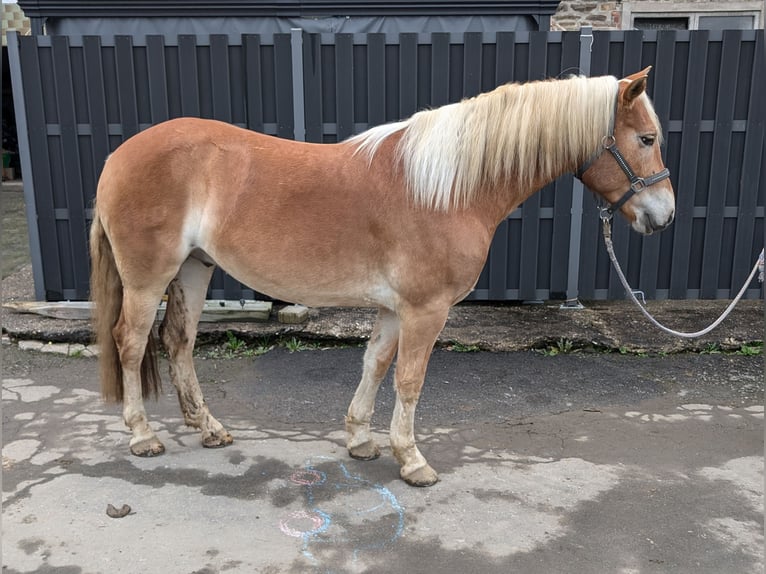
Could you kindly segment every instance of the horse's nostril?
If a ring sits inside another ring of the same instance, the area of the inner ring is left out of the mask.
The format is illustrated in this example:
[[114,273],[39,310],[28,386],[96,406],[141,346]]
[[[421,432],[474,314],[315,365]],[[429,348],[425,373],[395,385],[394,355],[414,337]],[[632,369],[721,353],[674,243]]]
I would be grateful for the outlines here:
[[654,230],[659,231],[664,229],[670,225],[673,221],[674,217],[674,215],[672,212],[665,220],[664,222],[660,222],[659,224],[655,226]]
[[670,225],[673,221],[674,219],[674,212],[671,212],[668,217],[664,225],[664,227],[666,227]]

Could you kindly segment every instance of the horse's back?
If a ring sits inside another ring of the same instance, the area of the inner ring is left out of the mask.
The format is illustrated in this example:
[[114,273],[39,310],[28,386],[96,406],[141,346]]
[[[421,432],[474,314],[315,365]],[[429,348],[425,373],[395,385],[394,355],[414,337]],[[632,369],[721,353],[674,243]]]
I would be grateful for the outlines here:
[[390,153],[379,153],[373,165],[350,144],[310,144],[275,138],[211,120],[177,119],[150,128],[124,143],[107,162],[98,193],[99,210],[105,210],[111,239],[120,241],[116,248],[138,259],[156,258],[159,250],[168,252],[162,265],[178,265],[195,250],[202,251],[232,276],[256,290],[276,298],[316,305],[395,305],[394,298],[422,298],[422,290],[444,289],[449,300],[457,299],[471,288],[479,272],[492,233],[477,219],[414,206]]
[[300,300],[308,282],[315,285],[322,279],[334,285],[326,289],[335,293],[356,290],[343,276],[362,274],[371,253],[381,247],[369,233],[371,207],[381,203],[370,199],[376,188],[362,159],[354,159],[352,146],[300,143],[272,137],[213,120],[182,118],[156,125],[127,140],[110,156],[100,179],[97,197],[98,209],[117,251],[127,258],[147,260],[169,251],[172,257],[161,265],[178,265],[194,250],[202,250],[226,271],[252,287],[281,298]]

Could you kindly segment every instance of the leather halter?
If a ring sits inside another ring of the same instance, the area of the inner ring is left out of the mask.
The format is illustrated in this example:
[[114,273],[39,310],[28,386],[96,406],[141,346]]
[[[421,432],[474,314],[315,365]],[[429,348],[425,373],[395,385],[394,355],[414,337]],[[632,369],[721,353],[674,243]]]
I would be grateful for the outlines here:
[[602,139],[601,149],[589,159],[580,166],[575,173],[575,177],[581,180],[584,174],[600,156],[604,150],[610,152],[619,166],[627,177],[630,183],[630,187],[622,196],[618,201],[601,209],[602,216],[610,219],[616,211],[617,211],[636,194],[653,185],[665,179],[669,178],[670,174],[669,169],[665,168],[659,172],[650,176],[643,178],[636,175],[627,161],[617,147],[616,140],[613,133],[606,136]]

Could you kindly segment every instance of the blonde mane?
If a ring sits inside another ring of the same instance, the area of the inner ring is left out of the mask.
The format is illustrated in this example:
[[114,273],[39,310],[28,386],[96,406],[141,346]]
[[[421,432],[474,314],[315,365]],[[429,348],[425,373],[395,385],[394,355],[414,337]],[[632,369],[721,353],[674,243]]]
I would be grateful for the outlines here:
[[526,187],[539,178],[552,179],[567,171],[572,171],[596,151],[603,137],[609,133],[618,87],[617,78],[605,76],[596,78],[575,77],[568,79],[503,85],[490,92],[457,103],[419,112],[407,120],[376,127],[348,140],[358,146],[355,153],[365,153],[371,161],[382,142],[398,131],[404,130],[397,148],[398,156],[403,165],[405,177],[416,204],[438,210],[466,207],[483,187],[510,180]]

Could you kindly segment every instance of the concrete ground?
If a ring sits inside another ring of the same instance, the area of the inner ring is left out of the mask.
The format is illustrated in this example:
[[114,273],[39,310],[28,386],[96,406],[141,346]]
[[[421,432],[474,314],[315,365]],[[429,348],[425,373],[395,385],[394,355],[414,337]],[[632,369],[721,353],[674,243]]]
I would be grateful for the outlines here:
[[[464,353],[436,350],[419,412],[418,432],[421,448],[442,479],[433,487],[418,490],[401,482],[385,434],[393,402],[390,380],[381,391],[374,423],[384,455],[375,462],[350,460],[344,449],[343,415],[359,374],[362,350],[357,347],[297,352],[277,349],[257,358],[199,358],[199,371],[210,407],[236,437],[233,446],[217,450],[202,449],[197,433],[184,426],[172,391],[167,389],[158,403],[148,403],[149,417],[168,451],[162,456],[145,460],[128,454],[128,435],[117,406],[103,404],[98,395],[95,359],[22,351],[10,343],[3,347],[3,572],[324,573],[622,573],[757,573],[763,571],[763,374],[761,358],[732,355],[623,356],[618,354]],[[107,516],[107,505],[131,508],[122,519]]]

